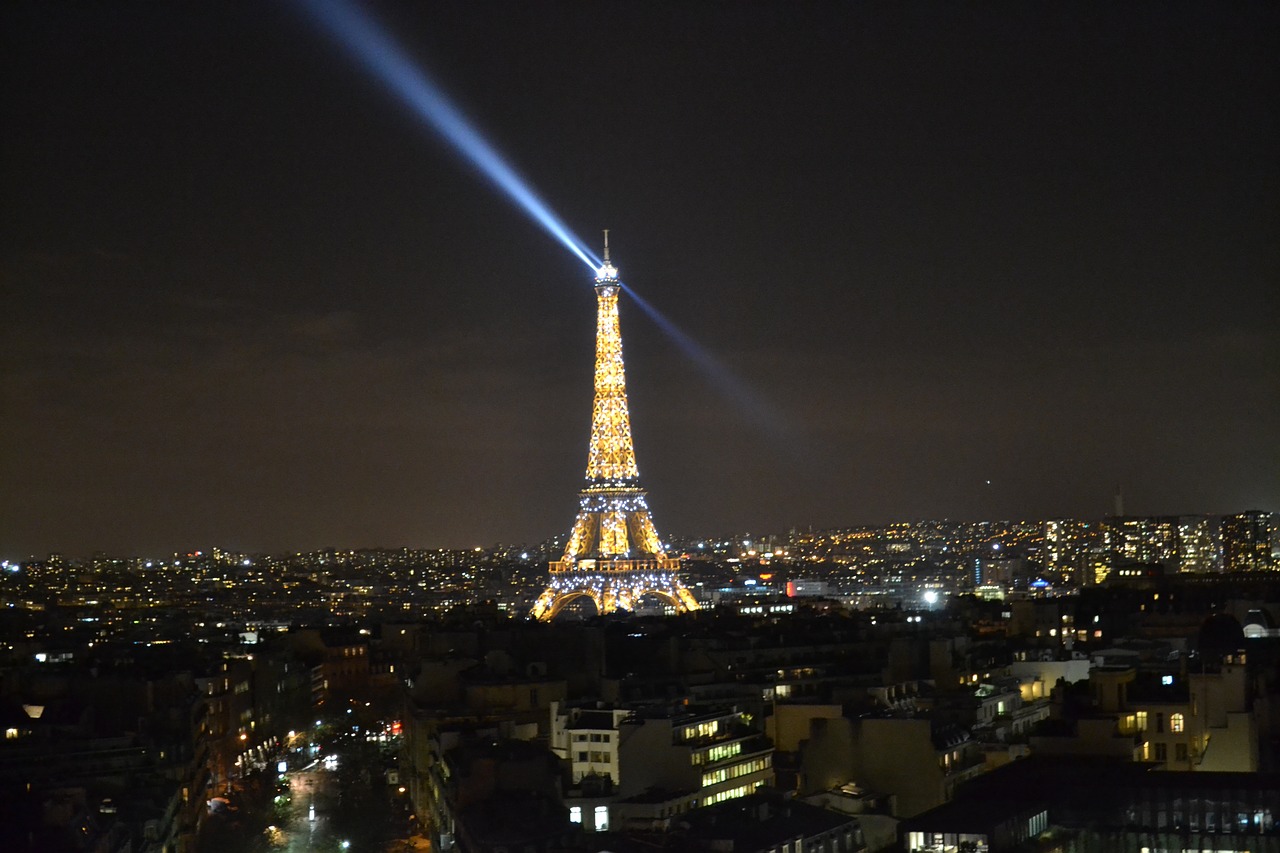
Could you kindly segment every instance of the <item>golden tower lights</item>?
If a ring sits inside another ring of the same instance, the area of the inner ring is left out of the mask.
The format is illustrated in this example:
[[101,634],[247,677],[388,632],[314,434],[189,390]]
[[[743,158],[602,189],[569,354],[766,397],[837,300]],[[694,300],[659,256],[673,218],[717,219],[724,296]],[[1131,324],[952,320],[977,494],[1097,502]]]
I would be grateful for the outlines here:
[[667,600],[679,612],[699,609],[696,601],[677,576],[679,561],[665,554],[650,515],[645,492],[640,485],[629,418],[618,308],[620,286],[617,269],[611,264],[606,230],[602,263],[593,284],[597,295],[597,330],[592,423],[585,486],[581,492],[579,508],[563,558],[550,564],[551,582],[532,607],[533,617],[550,621],[569,601],[590,596],[600,614],[632,609],[641,596],[651,594]]

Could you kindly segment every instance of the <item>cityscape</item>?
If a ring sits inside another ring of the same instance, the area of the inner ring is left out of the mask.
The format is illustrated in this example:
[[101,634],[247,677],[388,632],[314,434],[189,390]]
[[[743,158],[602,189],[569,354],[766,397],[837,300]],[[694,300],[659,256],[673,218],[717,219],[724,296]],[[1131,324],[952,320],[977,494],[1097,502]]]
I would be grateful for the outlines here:
[[1280,10],[1272,3],[1203,8],[901,4],[391,4],[298,0],[285,5],[13,4],[0,13],[6,81],[0,274],[11,292],[0,357],[0,852],[38,853],[1280,853],[1280,372],[1276,90]]
[[[783,598],[799,602],[822,599],[849,608],[943,609],[952,597],[973,596],[992,601],[1069,597],[1141,576],[1143,583],[1211,583],[1224,578],[1268,578],[1280,569],[1280,536],[1274,514],[1248,510],[1228,516],[1133,517],[1111,516],[1090,520],[963,522],[925,521],[756,535],[672,539],[664,547],[679,558],[679,573],[702,608]],[[207,632],[210,642],[232,641],[251,623],[323,625],[370,621],[438,620],[478,606],[506,619],[525,618],[548,583],[547,566],[564,552],[566,536],[540,543],[461,550],[361,549],[266,555],[210,550],[158,557],[94,555],[78,558],[54,553],[39,559],[3,561],[0,578],[10,616],[62,612],[67,618],[59,628],[71,647],[94,641],[176,640]],[[644,601],[651,614],[674,610],[668,602]],[[41,644],[58,635],[40,626]],[[580,609],[579,617],[596,614],[594,605]]]
[[619,307],[621,287],[606,238],[594,285],[598,303],[592,427],[578,512],[568,535],[535,544],[465,550],[355,549],[260,556],[215,548],[164,557],[63,556],[0,563],[0,618],[4,621],[6,822],[10,847],[40,850],[316,850],[599,851],[625,849],[803,851],[1108,850],[1154,836],[1203,849],[1271,849],[1280,843],[1275,811],[1280,793],[1280,624],[1280,526],[1268,511],[1148,518],[1118,514],[1090,520],[922,522],[661,541],[641,484],[629,412]]
[[[657,594],[603,616],[584,598],[543,622],[533,612],[568,536],[533,545],[461,550],[360,549],[262,555],[212,549],[162,557],[54,554],[0,565],[0,617],[3,621],[5,847],[16,850],[495,849],[514,838],[539,850],[710,849],[728,836],[738,849],[773,849],[801,840],[839,850],[1025,849],[1102,850],[1134,838],[1191,837],[1206,849],[1270,850],[1276,842],[1280,625],[1275,617],[1280,590],[1274,515],[1251,510],[1230,515],[1021,522],[919,522],[673,540],[663,544],[696,603],[686,609]],[[1062,787],[1036,784],[1049,772]]]

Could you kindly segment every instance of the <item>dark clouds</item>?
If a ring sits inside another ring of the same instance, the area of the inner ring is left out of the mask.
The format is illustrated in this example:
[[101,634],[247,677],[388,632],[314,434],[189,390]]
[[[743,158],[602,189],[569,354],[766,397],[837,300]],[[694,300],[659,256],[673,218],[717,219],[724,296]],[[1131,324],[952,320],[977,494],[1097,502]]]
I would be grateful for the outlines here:
[[[706,372],[630,302],[622,310],[637,450],[660,530],[694,534],[919,517],[1030,517],[1102,514],[1118,482],[1135,513],[1227,511],[1280,504],[1278,307],[1277,12],[1273,4],[966,8],[948,4],[684,4],[660,7],[605,3],[374,7],[560,213],[587,238],[610,226],[624,278],[751,388],[747,395]],[[157,552],[186,547],[453,546],[536,540],[567,529],[586,453],[594,308],[581,265],[495,194],[287,4],[24,4],[5,7],[0,259],[4,303],[0,550],[9,555],[95,549]]]

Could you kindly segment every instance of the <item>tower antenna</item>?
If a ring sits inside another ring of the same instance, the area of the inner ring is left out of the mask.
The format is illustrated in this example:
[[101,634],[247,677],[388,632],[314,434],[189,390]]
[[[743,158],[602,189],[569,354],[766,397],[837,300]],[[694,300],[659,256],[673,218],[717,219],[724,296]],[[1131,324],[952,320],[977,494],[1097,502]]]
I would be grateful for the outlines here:
[[605,263],[609,263],[609,248],[608,239],[609,229],[604,229],[603,232],[604,236],[603,259]]

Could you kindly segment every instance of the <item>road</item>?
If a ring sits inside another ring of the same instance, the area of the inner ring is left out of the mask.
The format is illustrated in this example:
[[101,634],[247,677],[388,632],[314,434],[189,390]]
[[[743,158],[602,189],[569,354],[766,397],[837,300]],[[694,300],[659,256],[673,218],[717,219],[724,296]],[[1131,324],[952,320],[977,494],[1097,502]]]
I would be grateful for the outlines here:
[[276,809],[273,825],[251,840],[244,853],[387,853],[391,851],[425,851],[424,840],[408,838],[408,823],[402,818],[407,805],[399,801],[397,791],[389,791],[383,781],[383,770],[376,748],[348,738],[332,749],[329,760],[321,759],[305,767],[287,774],[287,800]]

